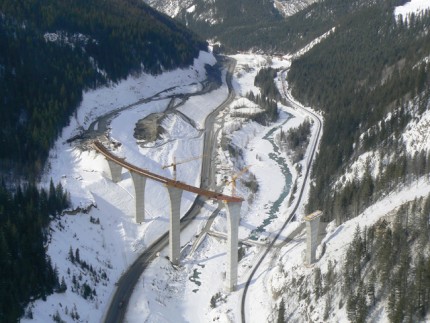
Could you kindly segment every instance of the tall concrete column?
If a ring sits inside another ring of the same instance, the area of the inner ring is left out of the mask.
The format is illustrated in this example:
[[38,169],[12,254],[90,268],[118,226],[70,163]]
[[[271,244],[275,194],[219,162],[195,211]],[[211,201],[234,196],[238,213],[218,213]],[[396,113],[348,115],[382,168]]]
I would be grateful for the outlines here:
[[121,176],[122,166],[113,161],[109,159],[107,159],[110,171],[110,179],[115,183],[119,183],[117,182],[121,181]]
[[146,177],[145,177],[134,172],[130,172],[134,184],[135,192],[135,210],[136,222],[139,223],[143,222],[145,217],[145,195]]
[[307,238],[306,261],[307,264],[313,264],[316,260],[316,250],[318,243],[318,235],[320,218],[322,214],[320,210],[313,213],[304,217],[306,224]]
[[169,241],[169,253],[170,261],[174,264],[178,264],[180,256],[180,213],[181,199],[183,190],[178,188],[174,187],[167,186],[168,191],[170,200],[170,218]]
[[238,260],[238,231],[240,219],[240,211],[242,202],[225,202],[227,214],[227,261],[226,278],[225,287],[228,292],[233,292],[236,288],[237,282]]

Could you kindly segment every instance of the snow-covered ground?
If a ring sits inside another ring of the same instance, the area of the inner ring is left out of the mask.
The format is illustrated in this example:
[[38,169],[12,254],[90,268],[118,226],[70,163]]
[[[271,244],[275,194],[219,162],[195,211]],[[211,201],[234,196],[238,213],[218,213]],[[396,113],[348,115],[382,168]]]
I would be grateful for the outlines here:
[[289,0],[274,0],[274,6],[280,13],[286,17],[287,17],[291,16],[300,11],[304,9],[310,5],[316,2],[316,0],[297,0],[293,1]]
[[[162,256],[156,259],[147,273],[141,279],[130,302],[127,322],[134,322],[143,318],[150,322],[205,322],[217,320],[221,322],[236,321],[240,319],[239,305],[243,286],[250,272],[252,266],[265,246],[266,239],[275,233],[285,220],[290,207],[287,196],[282,202],[274,217],[263,229],[254,245],[243,247],[243,256],[239,266],[239,283],[237,292],[226,295],[223,282],[227,263],[225,240],[209,235],[202,240],[196,251],[190,254],[184,249],[185,258],[181,262],[180,270],[174,270]],[[289,191],[280,165],[268,156],[276,152],[265,136],[271,131],[279,132],[281,128],[286,131],[291,127],[297,127],[307,115],[285,106],[281,106],[280,117],[277,122],[267,127],[234,116],[237,110],[245,110],[249,113],[256,109],[255,104],[243,97],[248,92],[252,90],[257,95],[260,90],[253,85],[254,78],[260,68],[270,66],[278,68],[289,68],[290,62],[257,55],[234,55],[237,62],[233,83],[238,97],[230,106],[220,114],[217,126],[222,128],[220,134],[229,137],[232,143],[243,151],[243,160],[234,159],[219,145],[217,162],[218,184],[222,186],[225,175],[228,179],[247,165],[251,166],[249,171],[255,175],[259,188],[251,203],[249,198],[252,193],[238,180],[237,195],[246,197],[242,207],[239,239],[248,239],[254,230],[270,218],[270,212],[274,203],[285,190]],[[210,230],[226,235],[226,219],[223,211],[215,220]],[[252,302],[261,303],[267,296],[262,292],[260,297],[251,296]],[[200,231],[202,223],[194,229],[191,244],[195,242],[195,237]],[[224,186],[223,193],[231,194],[231,186]],[[291,163],[287,163],[295,178],[297,173]],[[262,312],[271,312],[271,307],[269,302]],[[203,217],[209,217],[211,209],[203,211]],[[296,223],[291,226],[290,231],[298,227]]]
[[[429,196],[430,186],[427,176],[408,186],[401,187],[367,209],[361,214],[337,227],[331,222],[326,229],[327,233],[319,246],[325,245],[324,257],[321,257],[322,247],[317,248],[317,263],[313,266],[303,266],[306,245],[304,242],[306,237],[302,235],[297,236],[293,241],[278,251],[279,257],[270,263],[272,269],[268,273],[264,273],[264,284],[267,288],[267,294],[277,296],[270,303],[274,304],[279,303],[279,296],[287,293],[293,281],[306,278],[312,287],[315,267],[321,268],[322,276],[326,274],[330,263],[337,268],[342,262],[355,230],[359,226],[362,230],[373,225],[382,218],[396,210],[400,206],[417,198]],[[321,301],[309,303],[307,299],[300,299],[299,295],[289,292],[290,300],[285,302],[286,313],[290,314],[289,319],[294,322],[303,320],[305,318],[313,322],[350,322],[347,318],[346,307],[338,308],[337,304],[342,302],[338,295],[332,295],[331,303],[336,309],[332,311],[328,320],[323,320],[325,303]],[[251,306],[247,307],[252,311],[249,315],[251,322],[269,321],[278,317],[272,313],[278,307],[273,305],[273,311],[268,311],[261,313],[261,308],[255,309]],[[374,309],[372,322],[389,322],[386,311],[382,308]],[[258,314],[260,320],[253,320]],[[290,288],[297,293],[298,287],[296,289]]]
[[418,15],[424,11],[430,9],[430,1],[428,0],[410,0],[412,1],[408,2],[401,6],[396,7],[395,10],[395,15],[397,16],[402,15],[404,19],[409,15],[413,13],[414,14]]
[[[141,148],[133,137],[133,130],[136,122],[151,113],[165,110],[169,101],[162,98],[173,93],[194,93],[202,88],[200,82],[205,79],[204,64],[214,64],[216,59],[210,54],[202,52],[191,68],[165,73],[156,77],[144,74],[137,78],[131,77],[117,84],[95,90],[84,94],[83,102],[51,152],[47,170],[41,185],[48,185],[51,178],[56,182],[60,181],[71,197],[72,208],[90,209],[88,214],[79,212],[75,215],[65,215],[51,224],[52,238],[48,248],[48,253],[57,269],[61,280],[63,276],[68,287],[66,293],[52,295],[45,301],[37,301],[30,305],[36,322],[49,322],[57,311],[63,320],[72,321],[71,315],[77,310],[81,320],[89,322],[100,321],[114,289],[114,284],[125,269],[129,266],[145,247],[167,230],[169,213],[166,189],[161,185],[149,180],[146,191],[146,220],[142,225],[136,224],[134,218],[134,189],[129,173],[122,173],[123,179],[117,185],[105,178],[105,174],[108,170],[106,161],[94,151],[83,151],[67,143],[66,140],[78,134],[100,116],[110,112],[115,111],[161,92],[158,96],[160,100],[134,106],[121,112],[110,124],[110,138],[121,143],[114,153],[126,157],[128,161],[157,173],[170,176],[170,169],[164,170],[160,167],[171,162],[173,157],[194,156],[201,153],[203,140],[202,132],[190,127],[183,119],[173,116],[166,118],[163,125],[170,133],[159,141],[156,149]],[[178,170],[178,179],[196,186],[200,181],[201,160],[194,160]],[[82,261],[92,265],[95,274],[81,265],[72,263],[69,258],[70,248],[75,253],[78,248]],[[91,296],[92,300],[85,300],[79,295],[85,283],[95,290],[96,295]],[[182,200],[182,215],[194,201],[194,194],[184,194]]]
[[172,17],[176,17],[180,12],[183,9],[187,9],[188,12],[192,12],[195,10],[195,6],[193,4],[193,0],[176,0],[166,1],[164,5],[165,6],[160,5],[160,1],[158,0],[145,0],[146,4],[147,3],[151,6],[158,8],[158,10],[162,11],[166,14]]
[[[430,110],[427,109],[420,117],[413,120],[409,123],[402,135],[403,141],[407,150],[408,154],[412,156],[416,152],[425,151],[429,151],[430,147]],[[427,108],[430,107],[430,100],[427,104]]]
[[[48,186],[50,178],[56,182],[60,181],[71,194],[73,208],[89,208],[87,213],[79,212],[74,215],[65,215],[52,222],[48,253],[68,287],[66,293],[50,295],[46,301],[39,300],[30,305],[35,322],[50,322],[56,313],[66,322],[73,322],[77,313],[81,322],[98,322],[102,319],[115,288],[115,283],[127,268],[147,246],[168,229],[168,202],[166,188],[149,180],[146,189],[146,218],[143,224],[136,224],[134,218],[134,189],[129,173],[123,172],[121,181],[116,184],[106,178],[107,165],[104,159],[93,151],[83,151],[65,141],[80,133],[100,116],[133,104],[158,93],[158,100],[134,105],[121,111],[110,123],[109,138],[121,144],[115,148],[114,153],[141,167],[165,176],[172,176],[171,169],[161,169],[175,158],[179,160],[202,154],[204,118],[226,98],[228,93],[226,85],[205,95],[191,97],[179,110],[194,121],[196,128],[177,114],[170,113],[161,123],[165,131],[159,140],[147,147],[141,147],[133,135],[136,122],[151,113],[165,111],[169,102],[165,96],[174,93],[192,93],[200,90],[205,77],[204,64],[216,62],[211,54],[202,53],[192,68],[166,73],[157,77],[146,75],[128,79],[117,84],[86,93],[81,106],[52,151],[43,184]],[[294,204],[289,202],[290,189],[295,181],[301,185],[304,178],[283,152],[279,150],[274,139],[281,130],[285,132],[311,117],[309,108],[299,108],[298,102],[292,107],[279,105],[280,119],[267,127],[240,117],[237,113],[254,113],[260,109],[244,96],[250,91],[258,95],[259,89],[254,86],[254,78],[260,68],[269,66],[287,70],[291,63],[288,59],[270,58],[262,55],[243,54],[232,57],[238,61],[232,79],[237,98],[218,116],[215,127],[218,131],[216,168],[218,190],[231,194],[231,186],[224,183],[248,165],[249,169],[237,182],[236,194],[244,197],[239,235],[246,243],[241,246],[238,274],[238,290],[229,294],[223,292],[226,266],[226,218],[225,211],[221,211],[206,234],[197,241],[197,236],[202,230],[216,206],[213,202],[207,203],[191,226],[181,233],[181,259],[179,267],[173,267],[165,257],[167,250],[162,251],[141,278],[130,301],[127,316],[127,322],[234,322],[240,320],[240,303],[244,285],[253,267],[265,249],[266,241],[275,235],[289,214]],[[276,319],[277,298],[273,296],[289,282],[284,273],[294,271],[301,275],[311,275],[313,270],[302,265],[306,239],[300,231],[290,244],[276,248],[271,257],[267,257],[251,285],[246,303],[247,319],[251,322],[268,322]],[[357,222],[371,224],[400,203],[430,193],[429,181],[423,180],[392,194],[364,212],[361,217],[347,222],[337,229],[330,225],[325,240],[327,249],[318,266],[325,266],[329,259],[339,259],[343,254]],[[200,181],[201,161],[197,159],[178,166],[178,180],[197,186]],[[283,232],[281,240],[300,227],[304,207],[299,207],[297,218]],[[223,149],[223,141],[227,138],[240,152],[234,159],[228,150]],[[181,214],[185,213],[194,199],[193,194],[183,194]],[[285,306],[298,314],[306,312],[306,304],[294,302]],[[259,187],[255,194],[244,183],[252,179],[249,173],[254,175]],[[69,255],[70,249],[75,255],[78,248],[81,261],[72,263]],[[322,306],[317,306],[312,313],[312,320],[321,317]],[[300,165],[303,170],[311,158],[308,151]],[[82,296],[85,286],[89,286],[91,293],[85,300]],[[333,321],[343,321],[346,314],[340,311]],[[316,140],[315,119],[312,134],[311,143]],[[279,88],[283,89],[282,74],[276,82]],[[91,265],[91,269],[83,266],[83,262]],[[307,183],[305,197],[309,188]]]
[[[160,168],[171,162],[174,156],[180,159],[199,155],[202,151],[204,118],[225,99],[228,93],[226,85],[205,95],[191,97],[179,110],[195,121],[197,129],[176,114],[169,114],[161,123],[166,132],[151,147],[142,148],[132,136],[136,122],[151,113],[164,111],[170,101],[162,98],[173,93],[191,93],[201,89],[200,83],[204,78],[204,63],[214,64],[212,55],[202,54],[191,69],[170,72],[157,77],[146,75],[135,78],[131,77],[120,83],[86,93],[80,108],[50,154],[49,164],[43,183],[48,184],[50,179],[61,182],[71,195],[73,208],[89,209],[88,214],[81,212],[54,220],[51,226],[52,237],[47,251],[68,287],[66,293],[50,295],[46,301],[36,301],[30,305],[35,321],[49,322],[56,313],[67,322],[71,322],[78,312],[81,321],[93,322],[101,320],[114,290],[114,283],[145,247],[168,229],[168,206],[166,188],[151,181],[146,185],[146,220],[140,225],[134,222],[134,189],[129,173],[123,173],[121,182],[115,184],[106,178],[107,165],[104,159],[93,151],[83,151],[65,141],[86,129],[101,115],[133,105],[121,111],[110,123],[109,139],[122,144],[113,150],[115,154],[126,158],[130,162],[165,176],[171,176],[170,170]],[[228,296],[220,293],[213,310],[210,305],[212,297],[223,290],[223,281],[225,273],[226,253],[224,240],[207,235],[192,254],[185,247],[180,270],[174,270],[161,254],[141,280],[131,301],[128,315],[129,321],[135,321],[137,317],[147,317],[149,321],[170,321],[182,317],[183,321],[200,322],[220,315],[224,306],[231,308],[228,316],[237,317],[237,309],[232,310],[239,301],[239,292]],[[238,62],[234,78],[234,86],[238,96],[229,109],[223,112],[217,123],[220,135],[229,136],[234,144],[243,150],[244,161],[251,166],[260,188],[252,202],[248,199],[249,191],[239,180],[236,193],[245,197],[240,232],[240,239],[247,239],[255,228],[263,224],[271,205],[286,188],[280,165],[268,157],[274,148],[264,137],[273,128],[285,130],[302,122],[304,117],[288,107],[281,107],[280,121],[268,127],[229,116],[234,111],[251,112],[260,109],[242,96],[251,90],[257,94],[259,90],[253,86],[253,79],[260,68],[265,66],[288,67],[290,62],[254,55],[238,55],[234,57]],[[233,163],[227,152],[220,148],[217,162],[218,183],[226,194],[231,192],[222,180],[234,174],[242,165]],[[191,244],[216,206],[209,203],[190,229],[180,235],[183,246]],[[199,184],[201,161],[198,159],[178,167],[178,179],[194,185]],[[245,280],[254,255],[261,251],[261,247],[246,247],[239,271],[240,285]],[[277,229],[283,221],[288,207],[286,198],[272,222],[265,226],[261,235],[263,240]],[[210,229],[215,232],[226,232],[225,214],[223,210]],[[188,209],[195,197],[191,194],[183,194],[181,214]],[[75,255],[78,248],[82,264],[72,263],[69,253],[71,249]],[[132,105],[161,92],[157,101]],[[81,295],[86,285],[94,291],[86,300]],[[223,126],[235,123],[241,126],[226,131]],[[91,270],[81,264],[91,265]],[[292,173],[296,174],[294,168],[290,165]]]

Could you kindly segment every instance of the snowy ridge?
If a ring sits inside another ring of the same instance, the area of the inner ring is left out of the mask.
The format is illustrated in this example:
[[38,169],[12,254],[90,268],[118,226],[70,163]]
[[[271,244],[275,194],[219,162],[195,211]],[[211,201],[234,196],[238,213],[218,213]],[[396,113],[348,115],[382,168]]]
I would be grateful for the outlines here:
[[160,4],[160,0],[145,0],[146,3],[156,8],[171,17],[176,17],[180,12],[183,9],[191,8],[194,2],[194,0],[168,0],[163,2],[163,4]]
[[[187,0],[183,1],[177,0],[144,0],[146,3],[160,11],[172,17],[178,16],[181,11],[185,10],[189,13],[193,13],[196,9],[197,6],[202,4],[195,0]],[[318,0],[295,0],[291,1],[287,0],[271,0],[275,9],[279,11],[283,16],[288,17],[306,8]],[[222,21],[215,18],[216,6],[214,5],[215,1],[211,0],[202,0],[203,4],[213,6],[203,15],[195,18],[198,20],[203,20],[213,25]]]
[[298,57],[303,55],[310,50],[316,45],[318,44],[333,33],[334,33],[336,29],[334,26],[333,28],[317,38],[310,43],[302,49],[298,51],[292,55],[291,59],[298,58]]
[[318,1],[319,0],[297,0],[293,1],[283,0],[274,0],[274,6],[280,13],[286,17],[287,17],[291,16],[300,11],[306,8],[310,5]]
[[180,13],[185,11],[189,14],[193,14],[199,6],[205,6],[206,10],[200,13],[198,16],[194,15],[194,19],[198,21],[205,21],[211,25],[215,25],[223,21],[222,17],[217,17],[216,15],[217,11],[213,1],[206,1],[210,3],[209,4],[202,3],[195,0],[177,1],[179,0],[143,0],[148,4],[153,7],[171,17],[177,17]]

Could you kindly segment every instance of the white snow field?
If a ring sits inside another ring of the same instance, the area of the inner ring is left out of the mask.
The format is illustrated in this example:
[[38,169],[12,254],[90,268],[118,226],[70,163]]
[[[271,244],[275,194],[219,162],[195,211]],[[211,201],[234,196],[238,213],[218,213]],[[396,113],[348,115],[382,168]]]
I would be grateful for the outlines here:
[[[157,77],[146,75],[131,77],[117,84],[86,93],[79,109],[50,154],[49,164],[42,185],[48,185],[51,178],[56,182],[60,181],[71,196],[73,209],[81,208],[73,215],[65,215],[52,221],[48,253],[68,287],[66,293],[49,295],[46,300],[38,300],[29,305],[27,312],[32,311],[32,322],[51,322],[56,315],[66,322],[101,322],[120,276],[147,246],[168,229],[168,201],[165,187],[149,180],[146,187],[146,219],[141,225],[134,222],[134,189],[129,173],[123,172],[121,181],[116,184],[106,178],[107,162],[93,150],[83,151],[65,141],[78,134],[101,116],[160,93],[156,101],[138,104],[117,114],[109,125],[109,137],[120,144],[112,152],[139,166],[168,177],[172,176],[170,168],[162,170],[162,166],[171,163],[174,156],[179,160],[202,154],[204,118],[226,98],[228,93],[226,84],[208,94],[191,97],[179,110],[194,121],[196,128],[176,114],[169,114],[161,123],[166,132],[154,143],[143,149],[132,135],[137,121],[152,113],[165,111],[169,102],[166,96],[173,93],[192,93],[200,90],[205,76],[204,64],[215,64],[213,55],[202,52],[192,68],[165,73]],[[311,143],[316,141],[315,121],[309,112],[311,108],[301,107],[297,101],[293,107],[279,105],[280,117],[276,123],[264,126],[237,116],[237,112],[255,114],[259,108],[244,96],[250,91],[258,95],[259,89],[254,86],[254,78],[260,68],[270,66],[287,71],[291,62],[286,58],[282,59],[253,54],[233,55],[237,62],[233,78],[236,100],[218,116],[215,127],[218,131],[216,170],[218,190],[226,194],[231,194],[231,186],[224,183],[248,165],[250,169],[237,181],[236,194],[245,198],[241,211],[239,237],[247,243],[241,245],[237,292],[226,293],[224,287],[226,264],[226,218],[224,210],[217,216],[206,234],[196,240],[217,205],[209,201],[189,227],[181,233],[181,257],[179,266],[173,267],[166,258],[167,249],[163,250],[141,277],[128,306],[126,322],[237,322],[241,320],[240,306],[244,285],[253,267],[265,249],[268,240],[274,237],[294,206],[296,201],[290,202],[290,189],[295,181],[301,186],[303,181],[303,172],[311,157],[308,150],[301,162],[302,173],[288,158],[285,152],[279,150],[275,139],[281,130],[285,132],[310,118],[313,122]],[[250,286],[246,302],[247,322],[269,322],[276,319],[278,302],[272,295],[289,283],[294,274],[285,275],[280,273],[294,272],[298,275],[312,275],[312,269],[304,266],[303,255],[306,246],[304,233],[300,232],[291,242],[275,249],[264,261]],[[430,184],[424,179],[388,196],[356,218],[336,228],[331,223],[324,241],[328,247],[318,265],[324,267],[329,259],[339,260],[343,255],[357,223],[370,225],[402,203],[430,193]],[[200,181],[201,160],[197,159],[178,166],[178,180],[197,186]],[[305,198],[298,210],[296,220],[289,224],[281,236],[282,240],[301,225],[304,204],[310,184],[305,182]],[[299,320],[306,311],[307,304],[296,299],[285,306]],[[69,250],[79,250],[80,259],[91,265],[91,269],[70,261]],[[223,149],[223,136],[241,152],[235,159],[228,150]],[[183,194],[181,214],[185,213],[194,199],[193,194]],[[315,304],[310,320],[318,321],[324,310],[323,304]],[[252,178],[249,173],[254,175],[259,187],[255,194],[244,183]],[[346,316],[344,309],[333,316],[333,322],[345,322]],[[85,300],[82,295],[83,286],[88,286],[92,292]],[[282,90],[284,73],[278,73],[277,86]],[[409,129],[405,139],[413,135],[413,128]],[[410,147],[421,146],[414,142]]]
[[412,14],[412,13],[417,15],[426,10],[430,9],[430,1],[428,0],[410,0],[412,1],[406,3],[402,6],[399,6],[395,8],[395,15],[397,16],[402,15],[404,19],[406,19],[408,15]]
[[[225,277],[226,263],[226,245],[225,240],[207,234],[194,252],[190,253],[183,249],[186,256],[182,261],[179,269],[174,269],[162,255],[156,259],[140,280],[130,301],[127,317],[127,322],[136,322],[142,320],[149,322],[208,322],[216,320],[223,322],[235,322],[240,320],[240,312],[239,305],[243,287],[252,266],[265,246],[265,240],[276,232],[285,220],[289,210],[288,197],[283,201],[274,217],[255,241],[249,239],[251,233],[267,219],[272,205],[287,188],[280,165],[270,158],[269,154],[276,153],[273,146],[264,138],[268,132],[274,129],[279,132],[281,127],[285,131],[300,124],[307,115],[286,106],[280,106],[280,117],[277,122],[267,127],[232,116],[239,108],[251,113],[256,109],[255,104],[243,97],[249,90],[258,95],[259,89],[253,86],[255,76],[260,68],[270,66],[278,68],[287,68],[291,65],[288,60],[270,59],[261,55],[233,55],[237,62],[233,83],[238,98],[219,117],[218,127],[222,127],[221,132],[229,137],[233,143],[243,150],[243,161],[232,159],[228,152],[219,147],[217,160],[218,182],[221,186],[224,175],[228,177],[250,164],[250,172],[255,175],[259,185],[259,190],[250,205],[248,197],[252,194],[239,180],[237,188],[237,195],[246,197],[242,207],[239,239],[248,239],[251,245],[243,249],[243,257],[239,265],[239,278],[238,291],[230,294],[225,292],[223,281]],[[226,235],[226,219],[223,211],[215,220],[210,231]],[[184,234],[190,237],[193,245],[202,227],[203,222]],[[267,296],[262,289],[257,295],[252,294],[251,302],[260,305]],[[208,207],[201,216],[207,218],[214,207]],[[270,305],[258,310],[264,313],[272,311]],[[225,185],[223,193],[231,194],[231,187]],[[263,316],[259,315],[251,320],[259,323],[267,320],[259,320]],[[293,167],[286,161],[294,177],[298,175]],[[290,231],[298,225],[292,224]]]
[[[66,293],[49,295],[46,301],[38,300],[28,306],[36,322],[48,322],[56,315],[68,323],[78,316],[82,322],[96,322],[102,319],[119,277],[147,245],[168,230],[168,208],[166,188],[151,181],[147,182],[145,222],[140,225],[134,222],[134,188],[129,174],[125,172],[117,185],[105,177],[108,168],[104,158],[92,151],[83,151],[67,143],[66,140],[80,133],[100,116],[154,95],[166,89],[171,89],[159,95],[159,100],[136,105],[119,113],[110,124],[109,138],[120,143],[114,153],[139,166],[170,177],[170,169],[162,170],[161,166],[171,163],[173,156],[180,159],[201,154],[203,139],[202,129],[205,117],[225,99],[228,93],[226,85],[205,95],[192,97],[179,109],[195,121],[196,129],[175,114],[170,114],[162,123],[166,131],[160,139],[148,148],[141,148],[133,136],[135,123],[151,113],[164,111],[169,100],[162,98],[171,93],[191,93],[201,89],[200,81],[205,77],[204,64],[216,62],[211,54],[202,53],[191,69],[169,72],[157,77],[143,75],[137,78],[131,77],[117,84],[86,93],[78,111],[50,154],[49,166],[44,177],[43,185],[48,185],[51,178],[56,182],[60,181],[71,196],[73,209],[87,210],[88,214],[80,212],[53,220],[51,227],[51,240],[48,246],[48,253],[68,287]],[[141,279],[129,307],[128,322],[141,321],[142,317],[150,321],[201,322],[220,315],[225,306],[235,308],[240,291],[229,296],[224,294],[216,301],[221,305],[212,310],[210,303],[213,296],[224,291],[223,283],[225,272],[226,253],[224,240],[207,235],[190,255],[184,248],[180,269],[173,269],[164,257],[167,251],[163,251]],[[259,68],[270,65],[287,68],[291,62],[254,55],[238,55],[234,57],[238,62],[233,82],[238,97],[228,110],[224,111],[218,120],[219,138],[224,131],[238,147],[243,149],[244,159],[257,179],[260,189],[255,195],[253,203],[249,205],[249,190],[238,180],[237,194],[245,197],[241,218],[240,239],[247,239],[255,228],[263,223],[272,204],[285,189],[285,180],[279,165],[267,156],[273,152],[273,146],[262,137],[273,128],[282,127],[284,131],[289,127],[298,125],[305,118],[290,108],[282,107],[279,121],[268,127],[228,116],[232,110],[245,109],[246,113],[258,109],[253,103],[242,97],[250,90],[257,94],[259,90],[253,86],[253,80]],[[223,176],[230,176],[244,166],[232,160],[220,147],[217,161],[218,183],[222,191],[229,194],[231,189],[222,182]],[[216,206],[208,203],[193,225],[180,235],[183,246],[191,244]],[[199,185],[201,161],[197,159],[178,168],[178,179],[187,183]],[[288,206],[283,202],[272,221],[261,231],[260,244],[282,224]],[[244,248],[244,256],[239,269],[239,284],[245,281],[249,267],[261,247]],[[223,210],[209,229],[214,232],[226,232],[225,214]],[[69,250],[75,253],[78,248],[81,260],[92,266],[90,270],[70,261]],[[188,209],[195,197],[191,194],[183,194],[181,214]],[[94,291],[86,300],[81,295],[84,284]],[[225,315],[238,318],[237,309]],[[236,123],[241,126],[228,129],[227,125]],[[293,176],[296,171],[290,166]],[[294,118],[289,114],[297,114]]]

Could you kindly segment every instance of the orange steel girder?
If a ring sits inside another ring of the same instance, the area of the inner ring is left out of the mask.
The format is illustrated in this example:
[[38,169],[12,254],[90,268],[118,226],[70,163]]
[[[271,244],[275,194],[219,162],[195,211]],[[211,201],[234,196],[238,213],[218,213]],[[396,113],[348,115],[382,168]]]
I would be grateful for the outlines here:
[[98,141],[94,141],[93,145],[95,149],[107,158],[115,162],[125,168],[136,173],[166,185],[174,187],[200,195],[205,196],[211,199],[228,202],[242,202],[243,198],[239,197],[224,195],[220,193],[215,192],[192,186],[179,181],[172,180],[144,169],[138,167],[127,162],[122,158],[116,156],[109,151],[107,149],[103,144]]

